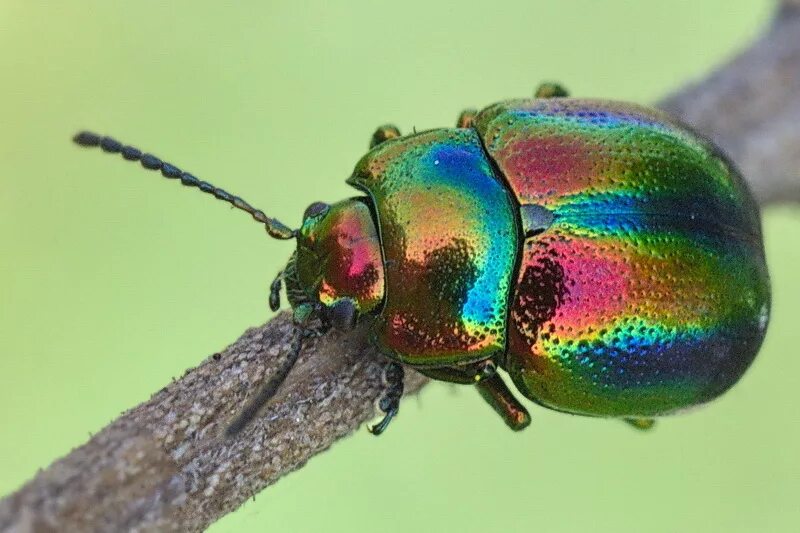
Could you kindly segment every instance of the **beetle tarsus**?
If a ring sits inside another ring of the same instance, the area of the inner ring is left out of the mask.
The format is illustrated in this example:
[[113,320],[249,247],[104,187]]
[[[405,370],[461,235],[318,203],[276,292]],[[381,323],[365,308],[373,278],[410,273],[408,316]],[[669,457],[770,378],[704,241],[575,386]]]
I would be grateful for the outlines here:
[[270,309],[274,312],[280,308],[281,302],[280,293],[282,286],[283,276],[284,272],[281,270],[273,281],[270,286],[269,301],[269,305]]
[[565,97],[569,96],[568,91],[560,84],[552,82],[541,83],[533,95],[537,98],[542,98]]
[[378,436],[382,434],[399,410],[395,409],[387,412],[382,420],[377,424],[368,428],[371,434]]
[[372,135],[369,147],[372,148],[388,140],[401,136],[400,130],[395,126],[391,124],[384,124],[386,125],[379,126]]
[[395,362],[390,362],[384,370],[384,380],[387,387],[379,403],[380,410],[385,413],[384,418],[377,424],[367,428],[375,436],[382,434],[399,411],[399,402],[404,390],[404,370],[402,365]]
[[655,419],[649,418],[630,417],[623,420],[631,426],[639,430],[645,431],[653,428],[655,424]]
[[479,112],[475,109],[470,108],[462,111],[457,120],[456,126],[459,128],[471,128],[478,113]]

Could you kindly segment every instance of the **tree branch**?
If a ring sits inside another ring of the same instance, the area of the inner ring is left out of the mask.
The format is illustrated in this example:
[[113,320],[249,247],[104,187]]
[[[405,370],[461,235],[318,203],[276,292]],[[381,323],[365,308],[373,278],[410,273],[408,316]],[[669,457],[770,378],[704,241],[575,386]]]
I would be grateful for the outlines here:
[[771,28],[746,51],[702,81],[681,90],[661,102],[660,107],[688,123],[714,140],[737,163],[760,203],[800,201],[800,0],[791,0],[783,3]]
[[[0,529],[7,531],[121,531],[199,531],[349,433],[374,415],[373,404],[382,392],[382,358],[365,340],[364,329],[348,334],[332,333],[309,342],[289,379],[259,417],[233,439],[222,437],[226,425],[269,374],[273,374],[290,351],[292,325],[287,313],[282,313],[261,327],[249,330],[222,353],[215,354],[157,393],[150,400],[126,412],[83,445],[39,473],[15,493],[0,501]],[[762,205],[778,201],[800,201],[800,0],[784,2],[771,28],[751,48],[707,78],[662,101],[662,107],[713,138],[739,164]],[[406,390],[417,391],[426,381],[418,373],[407,372]]]

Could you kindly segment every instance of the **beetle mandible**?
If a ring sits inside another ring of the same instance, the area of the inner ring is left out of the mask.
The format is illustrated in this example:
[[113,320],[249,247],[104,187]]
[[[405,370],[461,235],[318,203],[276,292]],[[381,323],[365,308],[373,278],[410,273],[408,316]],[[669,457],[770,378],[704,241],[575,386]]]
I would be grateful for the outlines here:
[[349,329],[368,319],[371,339],[389,360],[385,372],[387,388],[378,405],[385,417],[369,430],[379,435],[398,412],[405,364],[435,379],[473,385],[514,431],[530,423],[528,411],[514,396],[497,370],[504,369],[520,393],[539,405],[573,414],[624,419],[639,428],[651,427],[653,418],[712,400],[736,383],[755,357],[767,330],[770,296],[758,207],[737,170],[713,144],[660,111],[628,103],[570,98],[558,84],[543,84],[532,99],[506,101],[460,115],[456,128],[435,129],[404,136],[393,126],[381,126],[374,134],[368,151],[347,181],[363,194],[331,205],[316,201],[305,210],[301,227],[295,230],[230,194],[150,154],[93,133],[81,132],[73,139],[82,146],[97,146],[221,199],[251,214],[275,239],[296,240],[297,249],[271,286],[269,304],[277,311],[284,284],[296,326],[294,349],[279,373],[269,379],[253,404],[228,427],[228,434],[237,433],[275,392],[299,356],[303,341],[313,327]]

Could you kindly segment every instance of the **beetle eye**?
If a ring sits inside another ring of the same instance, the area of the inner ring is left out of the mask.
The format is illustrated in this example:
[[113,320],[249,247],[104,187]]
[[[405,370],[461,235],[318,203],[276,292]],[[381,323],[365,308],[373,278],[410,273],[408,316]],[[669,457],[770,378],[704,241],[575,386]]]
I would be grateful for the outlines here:
[[314,202],[306,208],[303,216],[304,220],[308,218],[315,217],[323,214],[329,210],[330,205],[323,202]]

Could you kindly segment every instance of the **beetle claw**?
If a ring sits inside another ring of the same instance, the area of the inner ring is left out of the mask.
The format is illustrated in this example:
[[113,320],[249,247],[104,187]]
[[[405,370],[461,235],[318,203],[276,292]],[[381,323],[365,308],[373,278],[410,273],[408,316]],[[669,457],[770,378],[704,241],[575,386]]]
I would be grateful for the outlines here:
[[372,435],[378,436],[382,434],[388,426],[391,421],[397,413],[399,409],[393,409],[388,411],[384,417],[379,423],[372,426],[368,426],[368,430]]
[[399,410],[399,401],[402,396],[404,387],[404,372],[402,364],[391,362],[385,367],[383,377],[387,387],[384,394],[379,401],[378,406],[385,415],[383,419],[377,424],[373,426],[369,426],[368,429],[373,435],[379,435],[385,431],[391,421],[397,414]]

